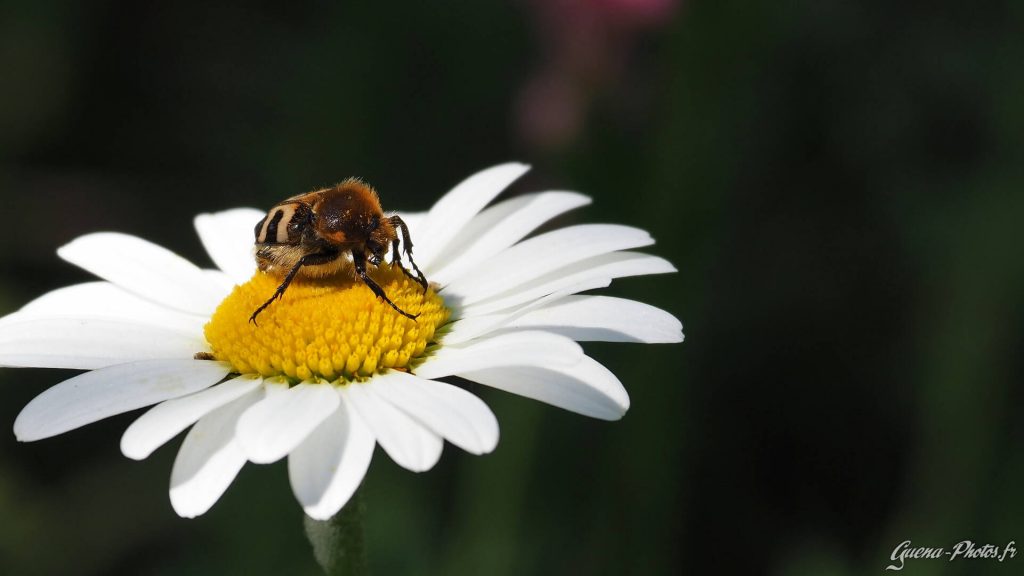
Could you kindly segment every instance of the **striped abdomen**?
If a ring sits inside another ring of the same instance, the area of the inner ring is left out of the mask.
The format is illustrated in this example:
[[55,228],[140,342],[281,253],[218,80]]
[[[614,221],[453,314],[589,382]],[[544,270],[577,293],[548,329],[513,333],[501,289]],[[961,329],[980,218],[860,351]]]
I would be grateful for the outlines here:
[[308,205],[298,202],[288,202],[272,207],[268,213],[256,226],[254,230],[256,244],[298,244],[312,217],[312,210]]

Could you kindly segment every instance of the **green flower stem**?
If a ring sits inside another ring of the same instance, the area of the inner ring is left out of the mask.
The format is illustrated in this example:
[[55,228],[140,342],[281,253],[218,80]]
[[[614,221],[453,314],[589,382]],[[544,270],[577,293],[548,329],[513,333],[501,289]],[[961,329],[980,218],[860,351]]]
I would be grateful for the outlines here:
[[307,516],[304,520],[306,536],[312,545],[316,560],[328,576],[365,576],[369,573],[366,554],[362,521],[364,513],[364,507],[361,496],[361,490],[357,490],[350,500],[336,515],[325,521],[315,520]]

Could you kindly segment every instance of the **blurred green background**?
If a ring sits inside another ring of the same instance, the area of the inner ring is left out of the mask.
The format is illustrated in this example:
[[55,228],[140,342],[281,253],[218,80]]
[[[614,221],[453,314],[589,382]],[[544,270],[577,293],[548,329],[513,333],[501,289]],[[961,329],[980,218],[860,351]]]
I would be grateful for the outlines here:
[[[191,226],[195,213],[237,206],[267,207],[283,197],[359,174],[380,189],[387,209],[422,210],[464,176],[513,158],[535,167],[510,193],[549,188],[578,190],[594,197],[595,204],[559,221],[618,222],[646,228],[659,240],[649,251],[668,258],[681,270],[672,276],[621,280],[606,292],[661,306],[683,320],[687,341],[680,345],[586,344],[587,352],[615,371],[631,394],[632,408],[620,423],[597,422],[494,390],[475,388],[500,418],[503,438],[494,454],[475,458],[449,446],[436,469],[417,475],[398,468],[379,449],[364,484],[370,564],[376,574],[731,574],[810,575],[881,574],[900,541],[948,549],[961,540],[1024,547],[1024,390],[1024,253],[1020,230],[1024,217],[1024,2],[541,0],[384,4],[341,2],[158,3],[11,1],[0,2],[0,185],[5,249],[0,252],[0,314],[12,311],[44,291],[89,278],[55,256],[54,249],[82,233],[111,229],[140,235],[209,265]],[[166,491],[178,439],[141,463],[121,457],[117,442],[133,413],[37,443],[18,444],[11,433],[0,434],[0,574],[317,574],[283,464],[247,467],[212,511],[193,521],[176,517]],[[24,403],[69,372],[0,369],[0,423],[8,430]],[[1006,562],[910,560],[903,574],[1024,573],[1024,553]]]

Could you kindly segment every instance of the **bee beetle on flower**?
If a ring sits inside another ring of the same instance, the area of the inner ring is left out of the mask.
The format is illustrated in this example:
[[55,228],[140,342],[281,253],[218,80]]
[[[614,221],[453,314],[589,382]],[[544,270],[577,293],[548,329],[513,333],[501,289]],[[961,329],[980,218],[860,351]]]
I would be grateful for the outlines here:
[[[588,197],[573,192],[547,191],[491,202],[529,168],[511,162],[474,174],[439,199],[428,212],[385,216],[374,191],[358,179],[287,199],[265,212],[245,207],[196,217],[195,227],[216,268],[205,270],[142,238],[118,233],[88,234],[60,248],[57,255],[102,279],[54,290],[0,319],[0,366],[66,368],[86,371],[45,390],[24,407],[13,426],[20,441],[39,441],[111,416],[151,406],[125,430],[120,447],[125,456],[141,460],[186,429],[171,473],[170,500],[175,512],[188,518],[203,514],[214,505],[246,463],[269,464],[286,458],[293,493],[311,519],[327,519],[339,511],[363,480],[377,444],[396,464],[417,473],[435,466],[445,441],[475,455],[493,451],[499,439],[497,418],[479,397],[444,379],[458,377],[602,420],[619,420],[629,408],[629,396],[619,379],[576,344],[592,340],[652,343],[682,342],[682,324],[668,312],[633,300],[583,293],[608,286],[614,278],[673,272],[675,268],[663,258],[632,251],[655,242],[646,231],[622,225],[580,224],[530,235],[549,220],[591,202]],[[416,262],[412,261],[412,236],[417,239]]]
[[[366,264],[380,266],[388,248],[392,248],[392,265],[397,264],[405,274],[419,283],[426,292],[427,281],[412,259],[412,244],[407,226],[398,214],[385,218],[376,190],[357,178],[350,178],[339,185],[292,197],[274,206],[255,226],[256,260],[260,271],[282,275],[283,280],[272,297],[253,312],[250,320],[255,323],[258,314],[282,295],[296,276],[316,278],[337,275],[348,262],[345,256],[350,256],[355,273],[375,294],[399,313],[411,319],[416,317],[397,307],[382,289],[367,273]],[[412,275],[401,263],[398,230],[401,230],[405,254],[416,273]]]

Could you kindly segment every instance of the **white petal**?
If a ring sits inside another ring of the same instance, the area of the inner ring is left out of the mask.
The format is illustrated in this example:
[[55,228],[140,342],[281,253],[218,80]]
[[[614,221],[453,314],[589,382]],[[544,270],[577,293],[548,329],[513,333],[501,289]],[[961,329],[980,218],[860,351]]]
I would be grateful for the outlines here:
[[436,433],[466,451],[475,454],[489,453],[496,447],[499,435],[498,420],[483,401],[463,389],[445,383],[422,379],[412,375],[395,371],[372,379],[366,386],[371,392],[405,412]]
[[546,233],[524,241],[502,252],[476,268],[472,273],[449,285],[451,292],[460,296],[462,304],[467,305],[479,302],[505,292],[514,286],[535,284],[536,279],[560,269],[606,253],[653,244],[653,239],[644,230],[618,225],[591,224],[573,226]]
[[[595,280],[602,279],[607,280],[622,277],[673,272],[676,270],[669,262],[661,258],[633,252],[614,252],[590,258],[565,267],[481,302],[461,307],[460,317],[469,317],[496,312],[524,304],[547,294],[562,291],[574,285],[585,286]],[[459,303],[461,295],[457,293],[449,294],[446,288],[445,297]]]
[[238,441],[251,462],[262,464],[271,463],[284,457],[302,442],[317,426],[338,409],[340,398],[331,384],[310,382],[297,385],[277,394],[270,394],[247,410],[239,420],[237,429]]
[[444,268],[430,274],[430,280],[446,286],[489,258],[513,245],[542,224],[562,213],[590,203],[591,199],[578,193],[551,191],[522,196],[507,200],[487,209],[471,220],[455,238],[438,261],[444,263]]
[[196,217],[194,223],[202,244],[215,264],[236,283],[243,283],[250,279],[256,270],[255,261],[253,255],[254,227],[267,213],[253,208],[238,208],[214,213],[201,214]]
[[51,387],[29,402],[17,417],[14,426],[15,436],[21,441],[33,441],[53,436],[108,417],[188,394],[209,387],[223,378],[230,370],[229,365],[219,362],[187,360],[154,360],[119,365],[84,373]]
[[417,232],[417,237],[412,238],[415,245],[414,255],[421,268],[429,268],[433,261],[443,250],[465,224],[508,186],[526,172],[530,167],[517,163],[508,163],[486,169],[471,176],[459,184],[435,203],[428,213],[425,221]]
[[360,383],[354,383],[340,388],[345,401],[352,405],[385,451],[397,464],[411,471],[419,472],[428,470],[434,466],[440,457],[443,445],[441,438],[403,412],[367,390],[368,385]]
[[318,520],[326,520],[335,514],[346,504],[361,482],[369,466],[376,441],[366,425],[346,402],[342,402],[340,407],[303,441],[288,457],[288,472],[293,491],[307,515]]
[[520,367],[488,369],[462,374],[467,379],[556,406],[579,414],[606,420],[616,420],[622,417],[629,408],[629,396],[615,375],[593,359],[584,356],[578,364],[569,368],[561,367]]
[[564,335],[578,341],[596,341],[658,343],[675,343],[683,341],[682,325],[680,321],[665,311],[643,303],[627,299],[599,296],[569,296],[543,307],[529,311],[510,321],[505,327],[512,328],[544,330]]
[[225,297],[229,294],[236,285],[236,282],[226,273],[218,269],[203,269],[202,271],[206,279]]
[[536,331],[523,331],[475,340],[466,345],[444,346],[437,350],[434,355],[427,358],[415,371],[417,376],[427,379],[432,379],[495,367],[516,366],[572,366],[583,356],[582,349],[572,340],[558,335]]
[[170,499],[175,512],[183,517],[191,518],[205,513],[222,495],[244,465],[247,459],[235,438],[235,429],[239,418],[247,408],[264,396],[264,390],[257,388],[238,399],[203,416],[187,434],[179,450],[172,470],[170,486]]
[[[131,320],[135,323],[151,325],[199,334],[209,317],[185,313],[162,306],[141,298],[108,282],[99,281],[77,284],[57,289],[44,294],[23,306],[16,314],[18,318],[86,317]],[[0,319],[1,325],[15,314]]]
[[588,290],[606,287],[611,283],[609,279],[595,279],[583,284],[573,285],[551,294],[546,295],[518,307],[498,313],[460,318],[452,324],[444,338],[445,345],[460,344],[483,336],[510,325],[517,319],[535,309],[543,307],[555,301],[559,301],[568,295]]
[[105,232],[85,235],[58,249],[58,255],[67,261],[146,299],[186,312],[205,315],[211,314],[225,295],[219,288],[206,277],[201,269],[167,249],[137,237],[119,233]]
[[24,317],[18,313],[0,323],[0,366],[93,369],[142,360],[166,358],[192,358],[196,352],[208,351],[209,347],[203,338],[201,331],[195,333],[142,324],[126,319],[74,317],[68,318],[42,318]]
[[140,417],[127,428],[121,439],[121,450],[125,456],[138,460],[148,457],[151,453],[206,414],[237,399],[260,386],[263,379],[250,375],[244,375],[223,383],[190,395],[166,401],[154,407]]

